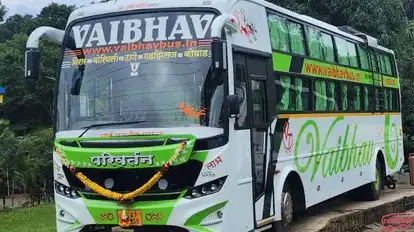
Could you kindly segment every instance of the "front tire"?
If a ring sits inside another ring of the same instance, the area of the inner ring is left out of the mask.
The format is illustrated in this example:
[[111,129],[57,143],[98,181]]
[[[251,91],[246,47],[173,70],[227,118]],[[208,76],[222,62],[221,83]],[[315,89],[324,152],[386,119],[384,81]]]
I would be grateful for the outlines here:
[[291,231],[291,223],[293,219],[294,213],[294,203],[293,201],[291,189],[288,183],[285,183],[284,186],[282,193],[281,200],[281,214],[282,220],[280,221],[274,222],[273,226],[275,230],[273,231],[278,232],[287,232]]

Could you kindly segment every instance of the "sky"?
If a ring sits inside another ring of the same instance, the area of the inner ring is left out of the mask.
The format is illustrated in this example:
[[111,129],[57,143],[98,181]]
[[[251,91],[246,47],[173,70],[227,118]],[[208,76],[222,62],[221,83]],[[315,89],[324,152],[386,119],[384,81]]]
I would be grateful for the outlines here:
[[81,5],[91,2],[88,0],[0,0],[1,3],[7,7],[8,11],[6,17],[6,18],[11,15],[13,15],[17,13],[22,14],[28,14],[35,15],[39,14],[42,8],[48,5],[53,2],[55,3],[73,5]]

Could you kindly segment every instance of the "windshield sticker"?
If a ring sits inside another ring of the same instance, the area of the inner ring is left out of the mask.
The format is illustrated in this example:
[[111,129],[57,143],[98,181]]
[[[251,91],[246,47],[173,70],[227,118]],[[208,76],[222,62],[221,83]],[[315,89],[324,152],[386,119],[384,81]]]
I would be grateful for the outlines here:
[[188,40],[203,39],[207,37],[209,30],[214,18],[214,14],[204,14],[198,13],[196,14],[164,14],[154,17],[154,14],[140,14],[131,16],[117,17],[113,20],[103,20],[93,23],[86,23],[78,25],[72,27],[73,38],[77,48],[81,48],[132,43],[140,41],[146,42],[161,41]]
[[102,133],[101,132],[100,137],[116,137],[133,136],[152,136],[161,135],[164,133],[162,132],[140,132],[131,131],[127,132],[108,132]]
[[172,41],[166,42],[162,41],[154,43],[130,43],[122,45],[108,46],[97,47],[91,48],[84,48],[73,50],[68,50],[64,52],[65,56],[81,56],[97,54],[104,54],[121,52],[140,51],[150,50],[169,49],[193,48],[202,47],[210,47],[212,39],[206,39],[204,40],[199,40],[177,41]]
[[198,110],[199,109],[194,109],[194,107],[190,105],[186,105],[183,101],[179,103],[180,112],[187,116],[187,117],[194,118],[199,118],[202,116],[206,115],[207,108],[202,108]]
[[130,63],[131,72],[131,76],[138,76],[138,69],[140,65],[139,61],[138,63]]
[[[165,60],[181,58],[185,59],[198,58],[206,58],[211,57],[211,51],[206,49],[193,49],[180,52],[176,51],[168,51],[157,50],[150,52],[139,54],[136,52],[120,55],[116,53],[111,55],[101,54],[94,57],[87,58],[83,58],[73,57],[71,61],[64,61],[62,64],[62,68],[69,68],[77,66],[83,66],[87,64],[107,64],[121,62],[142,61]],[[131,63],[131,65],[135,65],[138,63]]]

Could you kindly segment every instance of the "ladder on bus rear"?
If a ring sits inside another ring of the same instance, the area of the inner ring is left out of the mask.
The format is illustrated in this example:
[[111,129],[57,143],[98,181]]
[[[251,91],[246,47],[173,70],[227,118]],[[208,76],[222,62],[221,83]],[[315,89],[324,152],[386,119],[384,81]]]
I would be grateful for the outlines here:
[[369,61],[371,65],[371,75],[372,77],[375,94],[376,99],[375,100],[376,104],[373,110],[374,113],[376,109],[382,113],[385,111],[385,100],[386,102],[384,91],[383,81],[383,77],[381,71],[381,63],[379,59],[378,54],[373,48],[369,47],[368,52]]

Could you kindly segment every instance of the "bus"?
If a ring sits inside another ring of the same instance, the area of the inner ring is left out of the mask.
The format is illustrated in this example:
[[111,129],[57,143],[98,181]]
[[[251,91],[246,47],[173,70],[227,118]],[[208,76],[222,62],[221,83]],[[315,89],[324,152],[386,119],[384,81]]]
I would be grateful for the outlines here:
[[62,45],[57,73],[54,106],[54,137],[53,160],[57,231],[111,231],[115,228],[143,231],[207,232],[212,231],[289,231],[295,218],[309,207],[346,193],[368,200],[377,200],[385,186],[395,187],[394,175],[403,164],[403,135],[401,119],[400,86],[394,52],[380,45],[376,39],[347,26],[337,27],[260,0],[148,0],[144,1],[116,0],[85,6],[72,11],[65,30],[44,26],[35,29],[28,38],[25,54],[25,77],[30,81],[40,79],[40,40],[44,38]]

